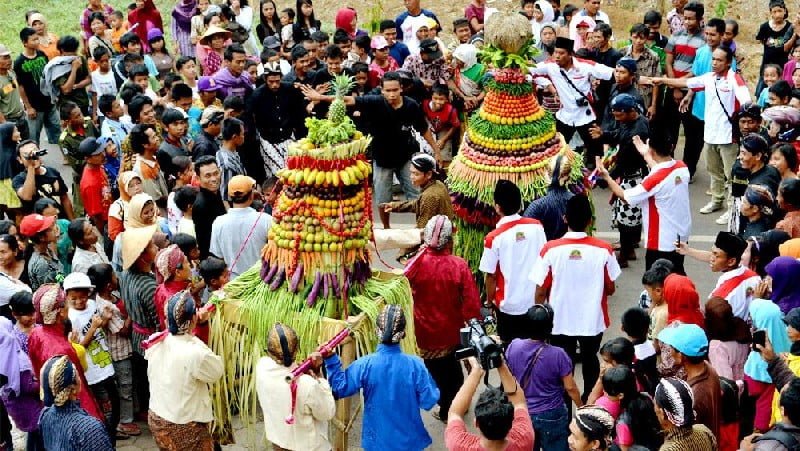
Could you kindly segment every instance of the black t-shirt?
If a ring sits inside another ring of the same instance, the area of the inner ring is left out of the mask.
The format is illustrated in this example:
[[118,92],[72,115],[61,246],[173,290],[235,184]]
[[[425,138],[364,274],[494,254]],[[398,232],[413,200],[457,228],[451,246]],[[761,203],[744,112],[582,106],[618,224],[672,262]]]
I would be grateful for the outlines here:
[[[35,202],[42,198],[49,198],[54,200],[59,206],[59,217],[66,218],[66,216],[62,206],[60,197],[68,193],[67,186],[60,174],[56,169],[49,167],[43,166],[46,171],[42,174],[36,174],[35,178],[36,188],[36,192],[31,201],[21,200],[23,212],[27,214],[32,213]],[[22,188],[25,182],[27,175],[27,171],[17,174],[12,181],[12,185],[15,192]]]
[[195,224],[196,237],[201,256],[201,260],[207,258],[209,254],[210,242],[212,227],[214,220],[227,212],[219,191],[212,192],[201,187],[194,203],[192,213]]
[[50,97],[42,94],[40,87],[40,82],[43,74],[43,70],[48,61],[47,56],[41,51],[36,50],[36,57],[29,58],[22,54],[17,57],[13,64],[14,71],[17,75],[19,83],[23,88],[30,104],[38,112],[44,112],[49,111],[52,107],[52,103]]
[[777,64],[782,66],[787,62],[788,54],[783,47],[786,42],[791,38],[794,32],[793,28],[787,20],[781,29],[776,31],[771,28],[768,22],[762,23],[755,38],[763,44],[763,50],[762,67],[767,64]]
[[364,116],[382,119],[370,121],[370,133],[373,137],[371,148],[373,157],[378,165],[385,168],[400,168],[409,160],[412,155],[420,150],[419,145],[412,133],[413,128],[421,134],[427,132],[428,126],[422,109],[417,102],[408,97],[404,96],[402,105],[396,109],[390,106],[382,95],[366,95],[355,98],[355,106]]

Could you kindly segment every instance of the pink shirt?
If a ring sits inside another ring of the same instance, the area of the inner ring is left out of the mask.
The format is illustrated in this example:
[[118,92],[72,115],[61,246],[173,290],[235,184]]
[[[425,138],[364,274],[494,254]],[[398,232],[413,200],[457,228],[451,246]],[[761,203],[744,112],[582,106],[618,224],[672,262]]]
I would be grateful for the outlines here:
[[605,394],[596,400],[595,404],[606,409],[613,417],[616,420],[619,416],[621,412],[620,400],[612,400]]
[[749,354],[750,348],[748,344],[744,344],[733,341],[728,341],[724,342],[717,340],[711,340],[709,344],[709,361],[720,377],[724,377],[733,380],[742,380],[744,376],[744,365]]
[[[534,440],[534,432],[529,414],[526,407],[514,409],[514,419],[511,428],[506,437],[508,445],[505,451],[526,451],[533,448]],[[445,444],[447,449],[451,451],[481,451],[485,449],[480,444],[480,438],[477,434],[469,433],[463,419],[451,419],[448,422],[445,432]]]

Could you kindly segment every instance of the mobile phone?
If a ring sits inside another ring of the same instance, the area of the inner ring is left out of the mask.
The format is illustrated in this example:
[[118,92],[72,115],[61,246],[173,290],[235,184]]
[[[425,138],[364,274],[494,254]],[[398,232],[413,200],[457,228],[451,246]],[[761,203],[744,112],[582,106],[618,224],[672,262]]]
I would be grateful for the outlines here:
[[752,335],[752,349],[758,353],[757,345],[764,347],[766,344],[766,330],[756,330]]

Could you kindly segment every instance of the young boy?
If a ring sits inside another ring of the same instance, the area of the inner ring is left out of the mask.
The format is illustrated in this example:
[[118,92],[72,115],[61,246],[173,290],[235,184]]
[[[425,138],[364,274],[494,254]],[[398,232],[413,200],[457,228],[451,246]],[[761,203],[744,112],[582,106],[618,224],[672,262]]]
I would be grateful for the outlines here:
[[293,26],[295,15],[295,11],[291,8],[285,8],[280,13],[279,17],[281,25],[281,33],[280,31],[282,46],[282,50],[284,57],[289,58],[291,50],[295,44],[293,40]]
[[461,126],[457,111],[449,101],[450,92],[446,85],[435,85],[432,90],[432,96],[431,100],[423,102],[423,110],[435,139],[437,140],[437,146],[440,150],[444,168],[447,168],[453,157],[453,150],[452,139]]
[[59,143],[64,157],[64,162],[72,168],[74,172],[72,192],[74,208],[78,211],[82,204],[82,200],[79,191],[80,181],[83,173],[84,165],[84,158],[80,150],[80,146],[84,139],[91,137],[93,138],[100,135],[90,117],[84,117],[82,110],[73,102],[67,102],[61,106],[59,111],[64,130],[61,135]]
[[158,104],[162,100],[150,86],[150,76],[147,67],[143,64],[137,64],[132,67],[128,73],[128,79],[127,83],[138,85],[143,91],[145,95],[153,101],[154,105]]
[[536,0],[521,0],[521,9],[520,13],[527,19],[530,21],[534,21],[534,12]]
[[80,145],[79,152],[84,159],[85,164],[80,183],[80,192],[84,205],[85,214],[90,217],[99,230],[103,230],[108,220],[108,210],[113,200],[110,184],[104,166],[106,159],[106,148],[107,140],[102,138],[99,140],[93,137],[87,137]]
[[456,37],[456,46],[462,44],[467,44],[472,36],[472,31],[469,22],[464,18],[460,18],[453,21],[453,31]]
[[648,333],[650,326],[650,317],[647,311],[643,309],[634,307],[627,310],[623,313],[621,320],[621,328],[625,335],[634,345],[635,357],[632,368],[636,376],[640,391],[645,391],[653,395],[659,379],[657,367],[657,354],[654,346],[652,340],[648,339]]
[[763,67],[762,75],[765,85],[758,97],[757,103],[762,109],[769,105],[769,89],[780,79],[782,68],[776,64],[768,64]]
[[172,159],[177,156],[191,156],[189,141],[187,137],[188,124],[187,119],[183,112],[173,108],[164,111],[162,118],[165,133],[156,155],[161,169],[168,182],[169,186],[173,186],[174,181],[178,174],[178,168],[172,163]]
[[197,188],[189,185],[176,189],[174,196],[174,201],[178,209],[181,211],[182,215],[178,222],[176,229],[176,233],[181,233],[196,237],[195,227],[192,215],[193,206],[198,192]]
[[640,297],[639,307],[649,311],[650,318],[647,339],[651,340],[655,339],[660,331],[666,326],[668,314],[666,301],[663,296],[664,280],[672,273],[673,267],[672,263],[668,260],[664,259],[658,259],[653,263],[652,267],[643,274],[641,282],[645,289]]
[[737,67],[742,67],[745,63],[745,56],[743,50],[737,46],[735,39],[739,33],[739,25],[737,21],[733,19],[725,19],[726,26],[722,41],[722,45],[728,46],[734,53],[734,59],[736,62]]
[[221,87],[215,80],[210,77],[203,76],[198,79],[197,85],[198,97],[199,98],[195,99],[194,105],[202,110],[210,106],[214,106],[223,109],[223,102],[216,96]]
[[390,56],[395,60],[400,67],[404,64],[405,60],[410,54],[410,50],[404,43],[397,41],[397,25],[394,20],[382,20],[378,29],[388,43]]
[[206,303],[211,294],[223,288],[228,282],[230,278],[229,268],[223,260],[215,257],[208,257],[200,263],[199,269],[199,273],[206,285],[206,289],[202,296],[202,304]]
[[71,70],[63,75],[53,80],[53,84],[59,91],[56,101],[56,105],[60,108],[66,103],[71,102],[75,104],[80,108],[83,115],[87,116],[91,116],[95,119],[94,114],[95,108],[90,108],[90,99],[86,89],[91,83],[91,79],[86,60],[82,57],[78,55],[79,43],[78,39],[73,36],[65,36],[58,40],[57,47],[61,55],[65,57],[73,57],[71,65]]
[[116,53],[122,53],[123,51],[120,41],[121,37],[130,30],[122,12],[118,10],[114,10],[109,17],[112,43],[112,45]]
[[112,316],[111,310],[107,307],[99,311],[95,300],[89,298],[91,291],[95,288],[87,274],[72,272],[64,280],[62,285],[66,295],[66,302],[69,306],[68,317],[71,322],[77,343],[86,348],[86,362],[88,366],[85,372],[85,377],[90,389],[100,405],[106,407],[109,403],[112,410],[103,409],[107,418],[106,425],[110,437],[117,437],[117,427],[119,423],[120,407],[119,395],[115,380],[115,373],[113,363],[106,340],[105,328],[108,324]]
[[125,113],[120,100],[113,95],[101,95],[98,100],[98,109],[105,118],[101,125],[100,136],[110,138],[119,149],[133,126],[128,122],[124,122],[121,120]]
[[92,98],[92,105],[97,105],[97,110],[92,111],[99,117],[104,117],[104,113],[99,111],[99,106],[98,97],[105,95],[116,96],[119,90],[115,77],[111,69],[111,51],[106,47],[102,46],[98,46],[94,51],[92,55],[97,67],[91,74],[91,82],[90,91]]

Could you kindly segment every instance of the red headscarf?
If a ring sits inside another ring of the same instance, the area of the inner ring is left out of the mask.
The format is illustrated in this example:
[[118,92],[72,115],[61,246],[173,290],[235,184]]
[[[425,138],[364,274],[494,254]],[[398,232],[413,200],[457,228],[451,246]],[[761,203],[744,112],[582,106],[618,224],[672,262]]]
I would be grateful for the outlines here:
[[153,0],[145,0],[143,7],[135,9],[128,14],[128,21],[132,29],[135,25],[133,32],[141,39],[143,51],[147,51],[149,47],[147,36],[149,30],[155,28],[160,30],[164,30],[161,15],[156,6],[154,5]]
[[682,323],[695,324],[702,328],[705,327],[703,314],[700,309],[699,296],[694,284],[688,277],[676,274],[671,274],[665,279],[664,284],[663,294],[667,304],[668,312],[667,325],[679,320]]
[[355,27],[353,27],[352,23],[357,14],[356,10],[350,7],[346,7],[338,10],[335,17],[335,25],[337,29],[341,29],[345,30],[351,39],[354,39],[357,31]]

